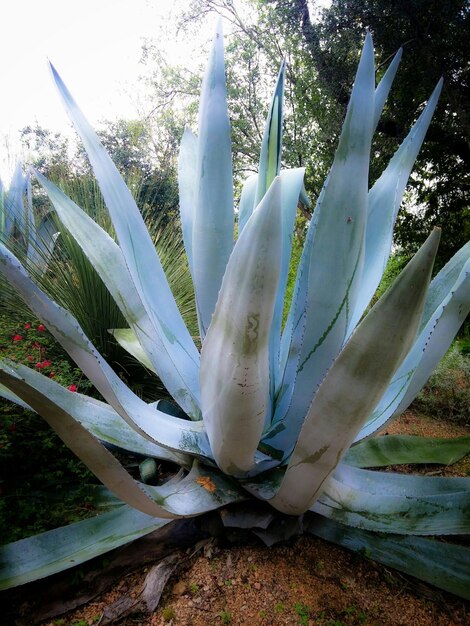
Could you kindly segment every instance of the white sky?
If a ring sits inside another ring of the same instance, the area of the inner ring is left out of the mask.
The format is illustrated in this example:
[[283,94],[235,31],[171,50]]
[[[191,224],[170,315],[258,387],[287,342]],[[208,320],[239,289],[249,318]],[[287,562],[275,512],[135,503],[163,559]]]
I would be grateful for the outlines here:
[[0,38],[0,74],[3,86],[0,109],[0,169],[11,168],[18,155],[17,140],[19,128],[37,123],[45,128],[67,132],[68,120],[53,86],[47,66],[47,57],[53,63],[91,123],[95,125],[101,120],[138,117],[137,105],[144,88],[137,81],[143,69],[139,62],[145,37],[163,41],[169,63],[181,63],[187,67],[197,54],[199,42],[210,39],[212,27],[202,32],[190,42],[181,34],[177,40],[169,34],[175,23],[174,16],[180,14],[183,7],[189,6],[187,0],[10,0],[1,4],[2,30]]
[[[164,32],[169,62],[185,62],[185,56],[191,59],[191,48],[196,42],[174,41],[165,30],[174,26],[173,14],[178,13],[187,2],[175,0],[19,0],[2,3],[2,33],[0,37],[0,74],[3,87],[0,102],[0,137],[8,136],[9,151],[14,152],[19,128],[37,123],[46,128],[63,132],[68,126],[68,120],[53,86],[47,65],[48,57],[55,66],[92,124],[102,120],[120,117],[136,118],[138,98],[143,89],[137,79],[144,69],[139,65],[144,39],[163,37]],[[0,150],[4,153],[7,149],[2,138]],[[0,154],[0,159],[5,160],[5,154]]]

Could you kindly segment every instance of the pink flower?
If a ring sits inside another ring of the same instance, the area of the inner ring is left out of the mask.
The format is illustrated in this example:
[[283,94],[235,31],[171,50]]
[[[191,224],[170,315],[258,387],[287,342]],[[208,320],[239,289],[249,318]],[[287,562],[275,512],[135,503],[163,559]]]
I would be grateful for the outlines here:
[[72,384],[68,386],[67,389],[72,392],[77,392],[77,386],[74,384]]
[[27,330],[31,328],[31,324],[29,323],[25,323],[24,326],[25,329]]
[[17,334],[13,336],[13,341],[16,342],[21,341],[23,340],[23,336],[22,336],[18,334]]
[[44,367],[43,363],[41,362],[37,362],[36,364],[36,368],[39,369],[43,369]]
[[44,325],[43,324],[39,324],[37,328],[37,329],[39,332],[43,332],[45,329]]

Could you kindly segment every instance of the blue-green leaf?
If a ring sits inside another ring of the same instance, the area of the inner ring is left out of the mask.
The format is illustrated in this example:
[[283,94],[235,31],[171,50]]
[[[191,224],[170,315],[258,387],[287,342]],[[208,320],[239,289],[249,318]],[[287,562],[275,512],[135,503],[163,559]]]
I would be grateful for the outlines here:
[[191,422],[170,417],[151,408],[131,391],[99,354],[83,332],[75,318],[48,298],[30,278],[18,260],[0,242],[0,270],[15,288],[33,312],[42,320],[49,330],[61,344],[109,403],[129,425],[145,437],[176,450],[190,451],[196,454],[204,452],[210,457],[210,451],[202,422]]
[[185,128],[180,147],[178,162],[178,176],[179,204],[184,246],[185,248],[191,275],[193,275],[193,262],[192,245],[194,216],[196,208],[197,194],[197,166],[198,144],[197,137],[193,134],[189,128]]
[[[57,394],[73,394],[53,381],[48,386],[50,392],[46,395],[27,382],[28,372],[26,367],[0,361],[0,381],[4,384],[43,417],[59,436],[62,440],[98,478],[107,487],[122,500],[131,506],[147,514],[164,518],[175,517],[154,502],[145,490],[140,488],[138,484],[111,453],[76,420],[54,400]],[[45,381],[49,379],[40,375]]]
[[133,283],[143,305],[155,328],[167,338],[166,342],[178,349],[178,361],[191,370],[198,361],[198,352],[183,320],[170,288],[153,243],[130,191],[101,143],[75,102],[55,69],[51,66],[53,77],[68,113],[83,142],[108,209],[118,238],[120,248]]
[[203,81],[199,112],[198,150],[197,167],[197,199],[193,225],[192,253],[193,263],[193,278],[201,339],[204,339],[216,305],[219,291],[229,257],[233,248],[234,228],[234,216],[230,126],[226,98],[224,57],[221,22],[219,21],[213,43],[210,60]]
[[147,515],[123,504],[116,509],[100,515],[5,545],[0,547],[0,589],[6,589],[40,579],[75,566],[154,531],[169,523],[171,519],[160,519]]
[[[281,355],[291,355],[296,365],[294,374],[281,384],[289,386],[282,394],[288,401],[276,408],[272,429],[262,442],[284,452],[285,456],[290,453],[315,392],[338,353],[345,339],[351,311],[354,307],[362,268],[364,231],[366,223],[368,175],[374,104],[374,92],[375,84],[373,50],[371,36],[367,35],[351,98],[334,162],[314,212],[297,277],[297,282],[289,320],[284,333],[288,333],[281,349]],[[301,322],[300,338],[296,332]]]
[[104,230],[60,190],[37,172],[38,179],[50,198],[63,224],[70,232],[91,262],[105,284],[129,324],[152,366],[151,369],[156,372],[176,401],[180,403],[184,411],[195,419],[200,419],[199,364],[199,354],[191,339],[191,344],[185,343],[184,337],[174,336],[164,314],[165,302],[161,302],[159,311],[155,310],[149,315],[129,272],[122,250]]
[[[340,470],[325,483],[324,491],[311,509],[324,516],[353,527],[380,532],[406,534],[429,535],[463,534],[470,533],[470,478],[451,481],[452,490],[448,488],[450,480],[443,478],[422,476],[400,475],[394,490],[391,480],[383,480],[383,473],[363,470],[342,465]],[[347,480],[352,474],[353,480]]]
[[241,475],[254,467],[255,455],[269,406],[269,338],[280,274],[281,234],[281,181],[277,178],[251,217],[236,244],[227,266],[215,312],[204,343],[201,358],[201,385],[203,418],[215,460],[226,474]]
[[387,69],[375,91],[374,117],[374,121],[373,125],[374,129],[377,127],[385,102],[387,98],[401,60],[403,49],[400,48]]
[[423,309],[425,297],[440,236],[440,229],[435,229],[392,286],[373,308],[358,327],[326,375],[310,407],[279,490],[270,503],[281,511],[290,514],[300,514],[307,510],[321,494],[324,483],[353,441],[366,416],[387,388],[395,371],[414,342]]
[[441,92],[442,84],[442,79],[432,94],[426,107],[393,157],[387,167],[369,192],[368,201],[368,211],[365,244],[365,260],[357,302],[350,319],[348,334],[352,332],[366,309],[379,284],[389,257],[392,242],[393,230],[403,194],[411,171],[431,120]]
[[355,445],[350,448],[344,458],[346,464],[361,468],[386,466],[400,464],[439,464],[450,465],[456,462],[464,456],[470,453],[470,436],[465,436],[452,439],[424,437],[409,435],[388,435],[368,439]]
[[284,91],[285,69],[286,65],[285,60],[283,60],[278,76],[266,122],[261,147],[255,206],[259,204],[276,176],[280,175],[281,163],[283,122],[283,105]]
[[[360,440],[370,435],[403,412],[416,396],[449,347],[456,333],[470,311],[470,258],[461,270],[459,275],[454,284],[448,283],[445,289],[447,295],[439,304],[421,331],[405,359],[396,372],[388,388],[357,436],[356,440]],[[441,299],[440,279],[438,275],[430,300],[434,300],[434,291],[440,291],[440,296],[435,295],[437,302]],[[433,306],[424,310],[428,316]],[[442,271],[447,272],[446,267]]]
[[238,221],[238,237],[241,234],[255,207],[256,192],[258,181],[258,174],[253,174],[247,178],[243,186],[239,204]]

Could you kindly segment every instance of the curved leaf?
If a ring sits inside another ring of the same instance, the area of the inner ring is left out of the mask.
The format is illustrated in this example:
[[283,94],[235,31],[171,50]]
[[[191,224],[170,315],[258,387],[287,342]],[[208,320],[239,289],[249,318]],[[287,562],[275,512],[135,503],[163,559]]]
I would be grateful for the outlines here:
[[348,334],[352,332],[364,313],[380,282],[390,254],[394,227],[403,194],[414,163],[430,123],[440,95],[442,84],[442,79],[436,87],[424,110],[395,154],[387,167],[371,189],[368,195],[368,211],[365,244],[365,254],[364,267],[357,302],[350,319]]
[[424,437],[408,435],[388,435],[368,439],[353,446],[349,449],[344,458],[344,463],[360,468],[375,467],[402,464],[438,464],[451,465],[470,453],[470,436],[464,436],[453,439]]
[[116,509],[100,515],[5,545],[0,547],[0,590],[6,589],[40,579],[75,566],[154,531],[171,522],[171,519],[160,519],[147,515],[123,504]]
[[216,304],[219,291],[229,257],[233,248],[234,230],[234,216],[230,126],[226,98],[224,58],[221,21],[219,21],[213,43],[210,60],[204,77],[199,108],[199,126],[197,172],[197,199],[193,225],[192,253],[193,263],[193,279],[201,340],[205,338]]
[[54,430],[62,440],[98,478],[102,483],[127,504],[146,514],[166,518],[174,518],[165,509],[157,505],[121,465],[115,457],[77,421],[54,401],[54,395],[62,393],[73,393],[55,384],[48,386],[56,392],[48,396],[26,382],[28,368],[21,366],[13,368],[0,360],[0,381],[4,384],[41,415]]
[[75,318],[48,298],[30,278],[17,259],[0,242],[0,270],[15,288],[33,312],[41,319],[51,332],[104,397],[126,422],[143,436],[173,449],[211,456],[207,439],[201,422],[190,422],[170,417],[150,407],[132,392],[103,359],[84,334]]
[[269,337],[279,280],[281,243],[281,181],[277,178],[251,217],[235,246],[227,267],[213,318],[203,345],[201,360],[201,385],[203,418],[215,460],[226,474],[239,475],[253,468],[255,461],[255,455],[269,406]]
[[323,381],[310,407],[278,493],[269,503],[287,514],[302,514],[321,495],[323,485],[353,441],[367,414],[384,392],[398,366],[413,343],[419,324],[425,297],[440,236],[440,229],[435,229],[392,286],[373,308],[359,326],[336,360]]
[[416,396],[436,366],[447,350],[460,326],[470,311],[470,258],[461,271],[455,283],[446,285],[447,297],[441,302],[419,334],[412,348],[396,372],[388,388],[357,436],[356,441],[369,436],[405,410]]
[[167,350],[172,347],[176,350],[180,366],[190,372],[197,370],[198,352],[180,313],[170,288],[153,243],[131,193],[103,146],[75,102],[53,66],[51,65],[52,75],[69,116],[83,142],[108,209],[118,238],[120,248],[133,283],[147,314],[150,318],[155,329],[159,330],[160,336],[164,336]]
[[[460,480],[461,491],[446,491],[440,485],[439,481],[429,477],[406,475],[401,476],[401,489],[399,493],[390,492],[382,479],[381,472],[367,472],[360,486],[353,486],[341,481],[342,471],[327,481],[324,491],[314,505],[312,510],[326,517],[353,527],[380,532],[406,534],[431,535],[461,534],[470,533],[470,479],[466,479],[466,489]],[[375,480],[375,488],[370,486]]]
[[[297,277],[297,282],[289,321],[283,334],[289,333],[283,341],[288,344],[280,349],[283,355],[294,354],[295,371],[287,381],[284,377],[282,385],[289,386],[283,393],[287,399],[287,409],[285,413],[276,408],[272,429],[263,440],[266,445],[284,452],[284,458],[290,454],[305,416],[319,385],[343,344],[349,323],[350,312],[354,307],[362,267],[364,231],[366,222],[368,175],[373,116],[375,78],[372,40],[368,33],[365,43],[351,98],[334,162],[314,212]],[[299,336],[294,330],[302,320]]]
[[185,248],[191,274],[193,277],[193,263],[192,246],[194,215],[196,207],[197,194],[197,164],[198,142],[197,137],[193,134],[189,128],[185,128],[180,147],[178,162],[178,176],[179,204],[184,246]]
[[[75,239],[102,279],[136,336],[152,365],[151,369],[157,373],[169,391],[186,412],[195,419],[200,419],[199,376],[199,355],[193,343],[190,352],[186,343],[173,336],[163,317],[155,311],[153,315],[149,315],[135,286],[120,248],[107,233],[59,189],[37,172],[37,177],[52,202],[61,221]],[[164,300],[158,304],[160,309],[164,310],[166,305]]]

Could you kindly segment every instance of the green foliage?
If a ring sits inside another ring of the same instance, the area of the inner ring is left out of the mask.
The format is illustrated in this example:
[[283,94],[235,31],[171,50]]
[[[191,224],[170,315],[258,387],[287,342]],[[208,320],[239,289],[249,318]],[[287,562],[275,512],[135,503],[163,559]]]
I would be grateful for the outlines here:
[[232,620],[232,616],[231,612],[226,610],[222,610],[219,614],[221,621],[222,624],[230,624]]
[[[6,402],[0,399],[0,525],[3,541],[13,541],[82,519],[96,513],[95,505],[90,501],[87,484],[95,482],[94,476],[62,442],[50,427],[36,414]],[[77,390],[90,392],[92,388],[79,369],[73,366],[68,357],[38,321],[19,324],[0,316],[0,355],[36,368],[66,387]]]
[[163,608],[162,616],[165,622],[169,622],[173,620],[176,616],[176,613],[174,607],[170,606]]
[[299,623],[303,626],[308,626],[311,610],[308,606],[302,603],[295,603],[294,609],[299,618]]
[[413,406],[420,411],[429,415],[466,425],[470,424],[470,355],[461,352],[457,345],[453,345],[442,360],[415,401]]

